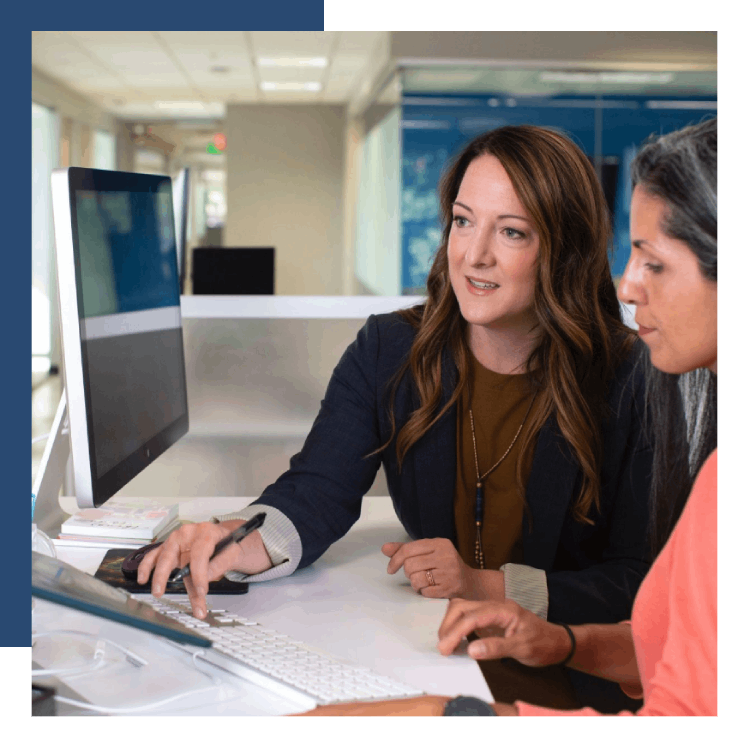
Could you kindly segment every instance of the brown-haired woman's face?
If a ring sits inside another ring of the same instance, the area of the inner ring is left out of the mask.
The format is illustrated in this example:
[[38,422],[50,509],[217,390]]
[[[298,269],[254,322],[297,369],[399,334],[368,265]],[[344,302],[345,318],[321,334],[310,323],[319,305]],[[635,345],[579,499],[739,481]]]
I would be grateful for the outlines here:
[[536,321],[533,309],[537,259],[539,254],[539,237],[504,168],[498,159],[491,155],[482,155],[471,162],[464,175],[453,208],[453,220],[448,243],[448,260],[450,280],[463,316],[470,325],[527,332]]

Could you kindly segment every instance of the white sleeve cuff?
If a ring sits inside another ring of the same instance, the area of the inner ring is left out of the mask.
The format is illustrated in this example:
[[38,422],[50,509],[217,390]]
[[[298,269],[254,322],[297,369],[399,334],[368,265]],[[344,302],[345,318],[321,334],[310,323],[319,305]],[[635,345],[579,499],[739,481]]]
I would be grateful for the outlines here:
[[215,520],[222,521],[234,519],[248,520],[260,512],[266,512],[266,518],[262,527],[258,530],[272,563],[272,568],[258,574],[251,575],[236,571],[229,571],[224,575],[228,580],[238,582],[262,582],[291,575],[299,565],[302,554],[302,546],[300,536],[291,520],[277,508],[258,503],[254,503],[237,512],[216,516]]
[[543,570],[520,564],[508,563],[502,566],[500,570],[504,572],[505,597],[512,600],[545,620],[548,614],[549,596],[547,587],[546,574]]

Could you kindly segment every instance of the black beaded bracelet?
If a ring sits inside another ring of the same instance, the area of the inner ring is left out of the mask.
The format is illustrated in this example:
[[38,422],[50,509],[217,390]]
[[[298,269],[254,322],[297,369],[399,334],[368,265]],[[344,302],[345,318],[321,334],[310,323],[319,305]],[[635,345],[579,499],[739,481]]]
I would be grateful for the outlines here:
[[572,659],[576,651],[576,640],[574,635],[571,629],[567,624],[563,623],[559,623],[566,631],[571,641],[571,648],[568,654],[563,661],[558,664],[561,666],[566,666]]

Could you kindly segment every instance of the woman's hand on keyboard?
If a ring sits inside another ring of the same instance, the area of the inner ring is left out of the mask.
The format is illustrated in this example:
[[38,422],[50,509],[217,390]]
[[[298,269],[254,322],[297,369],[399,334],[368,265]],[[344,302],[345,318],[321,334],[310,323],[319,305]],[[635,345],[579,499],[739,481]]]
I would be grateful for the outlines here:
[[483,602],[454,599],[449,604],[438,632],[439,641],[438,648],[443,655],[450,655],[469,634],[475,633],[481,638],[470,643],[466,652],[474,659],[481,660],[512,658],[525,665],[535,667],[554,665],[564,660],[570,651],[572,642],[562,626],[548,622],[510,600],[500,603],[491,601]]
[[170,575],[174,569],[190,564],[190,573],[184,580],[193,613],[197,618],[205,618],[207,608],[205,599],[208,589],[208,583],[219,579],[230,570],[251,574],[259,573],[271,567],[271,562],[259,533],[255,531],[239,543],[232,543],[214,558],[210,560],[217,543],[243,523],[242,519],[234,519],[216,524],[206,522],[184,525],[172,532],[162,545],[146,554],[138,568],[138,583],[146,584],[153,570],[152,585],[152,594],[157,597],[163,595]]

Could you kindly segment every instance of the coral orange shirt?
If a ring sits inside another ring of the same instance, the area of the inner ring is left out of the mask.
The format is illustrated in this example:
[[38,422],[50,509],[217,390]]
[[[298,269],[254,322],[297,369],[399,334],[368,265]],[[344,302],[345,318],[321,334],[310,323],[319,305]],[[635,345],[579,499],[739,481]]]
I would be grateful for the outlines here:
[[[635,598],[631,623],[637,661],[643,689],[644,706],[637,712],[637,716],[658,715],[717,715],[717,452],[714,451],[701,469],[684,510],[668,541],[645,578]],[[520,715],[588,716],[599,714],[590,708],[574,711],[551,710],[516,702]],[[624,711],[621,716],[633,715]]]

